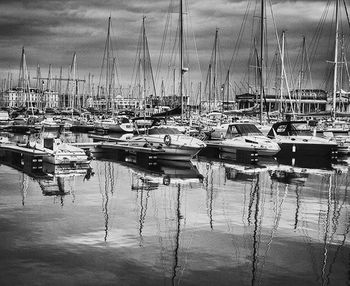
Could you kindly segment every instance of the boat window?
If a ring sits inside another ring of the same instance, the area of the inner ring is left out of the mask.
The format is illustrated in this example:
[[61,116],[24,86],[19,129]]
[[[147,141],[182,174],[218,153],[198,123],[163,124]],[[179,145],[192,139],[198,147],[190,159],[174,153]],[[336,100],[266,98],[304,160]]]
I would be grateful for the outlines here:
[[238,124],[240,125],[236,125],[237,131],[238,129],[239,134],[244,135],[262,135],[261,131],[253,124]]
[[289,135],[312,135],[312,132],[307,124],[291,124],[291,134]]
[[227,131],[226,138],[229,139],[230,139],[237,136],[238,134],[239,136],[239,133],[237,129],[234,125],[230,125]]
[[129,119],[125,117],[121,117],[120,120],[121,123],[129,123]]
[[280,127],[279,125],[276,131],[277,134],[280,134],[285,132],[287,127],[287,125],[281,125]]
[[148,133],[149,135],[162,134],[181,134],[181,133],[177,128],[161,127],[155,127],[157,128],[153,128],[149,129]]
[[300,135],[312,135],[312,133],[308,126],[305,124],[299,124],[293,123],[295,124],[289,123],[288,124],[284,124],[277,127],[276,133],[279,135],[285,136]]

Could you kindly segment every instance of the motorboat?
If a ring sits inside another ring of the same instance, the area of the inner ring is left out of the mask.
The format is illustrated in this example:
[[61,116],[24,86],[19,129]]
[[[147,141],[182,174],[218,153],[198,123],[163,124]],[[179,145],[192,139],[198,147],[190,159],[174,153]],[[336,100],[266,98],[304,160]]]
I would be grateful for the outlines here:
[[250,123],[227,123],[215,127],[210,135],[210,140],[212,141],[207,141],[213,143],[223,152],[236,154],[237,150],[244,151],[256,151],[259,156],[273,156],[277,154],[280,150],[279,145],[275,142],[262,134],[262,133],[254,124]]
[[37,124],[41,126],[42,130],[47,131],[58,131],[60,128],[60,124],[51,117],[47,117],[39,123]]
[[56,165],[76,165],[89,164],[92,158],[90,153],[89,154],[79,147],[73,146],[67,143],[63,143],[60,138],[43,138],[42,144],[35,142],[28,142],[26,146],[28,148],[30,148],[45,152],[47,154],[43,157],[43,161],[49,163]]
[[276,155],[281,156],[290,156],[294,157],[299,156],[307,157],[314,156],[320,158],[325,158],[333,160],[337,158],[337,143],[332,139],[320,136],[316,136],[316,129],[312,130],[307,121],[281,121],[273,124],[267,136],[280,145],[281,151]]
[[335,121],[329,122],[325,121],[327,122],[321,122],[316,126],[316,130],[317,134],[328,138],[333,140],[334,141],[338,144],[338,148],[337,149],[339,155],[349,155],[350,153],[350,130],[348,122],[344,121]]
[[161,159],[177,160],[184,161],[192,159],[199,151],[206,147],[206,144],[202,141],[198,139],[182,133],[180,130],[175,127],[170,127],[166,125],[159,125],[157,126],[153,126],[148,129],[142,134],[137,134],[126,140],[127,144],[130,146],[147,147],[160,149],[164,152],[160,152],[157,156]]
[[115,133],[131,133],[134,131],[132,123],[129,121],[128,117],[124,116],[117,116],[119,117],[104,119],[96,122],[95,125],[95,129],[99,131]]

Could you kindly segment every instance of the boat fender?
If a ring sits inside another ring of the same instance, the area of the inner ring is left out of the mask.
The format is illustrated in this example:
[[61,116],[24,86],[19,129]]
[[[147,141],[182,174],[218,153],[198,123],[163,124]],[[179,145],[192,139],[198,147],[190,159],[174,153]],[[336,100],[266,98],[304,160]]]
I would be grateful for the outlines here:
[[168,134],[164,136],[164,142],[168,147],[171,143],[171,136]]
[[90,150],[86,150],[85,152],[86,156],[87,154],[88,160],[92,160],[93,158],[93,157]]
[[167,175],[163,177],[163,185],[164,185],[168,186],[170,183],[170,177],[171,176]]

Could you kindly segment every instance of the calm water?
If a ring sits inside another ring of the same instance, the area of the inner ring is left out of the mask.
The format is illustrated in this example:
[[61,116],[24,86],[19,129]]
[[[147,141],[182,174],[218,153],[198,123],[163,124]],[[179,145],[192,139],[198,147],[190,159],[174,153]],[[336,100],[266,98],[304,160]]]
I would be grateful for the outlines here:
[[131,164],[102,160],[96,160],[91,163],[92,170],[75,171],[69,175],[39,178],[34,178],[4,164],[0,165],[0,285],[350,285],[350,213],[348,188],[350,177],[347,165],[337,166],[336,170],[308,170],[269,163],[260,168],[253,169],[238,165],[220,162],[194,160],[191,164],[169,166],[164,164],[152,171]]

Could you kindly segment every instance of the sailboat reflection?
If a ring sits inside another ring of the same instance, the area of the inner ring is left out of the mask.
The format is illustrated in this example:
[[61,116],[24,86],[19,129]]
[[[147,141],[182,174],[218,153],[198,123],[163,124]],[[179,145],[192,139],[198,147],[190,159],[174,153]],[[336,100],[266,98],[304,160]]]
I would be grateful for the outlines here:
[[116,175],[115,172],[114,163],[109,161],[98,161],[97,168],[97,173],[99,184],[99,189],[102,199],[101,203],[102,207],[102,212],[104,219],[104,241],[107,242],[110,228],[109,224],[110,216],[110,202],[113,196],[115,189],[115,179]]
[[[198,184],[202,184],[203,177],[195,166],[190,162],[182,162],[160,161],[156,167],[150,168],[143,168],[137,165],[131,164],[127,164],[130,168],[132,181],[131,186],[131,190],[137,192],[137,199],[139,202],[139,227],[138,231],[140,240],[139,245],[141,248],[143,245],[143,230],[147,212],[150,195],[151,191],[158,189],[161,186],[176,186],[179,193],[181,186],[186,185],[190,187],[193,187]],[[177,200],[178,204],[177,211],[177,220],[181,218],[179,207],[180,209],[180,199],[178,194]],[[173,267],[174,272],[173,279],[175,279],[177,266]],[[178,251],[178,244],[179,234],[177,234],[176,251]],[[179,232],[179,226],[180,222],[178,220],[177,227]],[[178,263],[174,262],[175,265]]]
[[[316,269],[321,269],[316,272],[317,278],[321,285],[330,285],[332,273],[334,280],[339,279],[339,271],[338,273],[333,269],[340,266],[338,260],[341,259],[341,250],[344,246],[350,229],[350,218],[348,212],[348,187],[342,190],[339,183],[343,180],[345,180],[345,185],[349,184],[349,177],[347,173],[345,177],[340,174],[335,173],[324,178],[325,185],[325,189],[322,193],[322,205],[319,211],[319,220],[318,225],[320,242],[323,246],[320,251],[322,260],[315,265]],[[302,228],[306,236],[311,237],[306,228]],[[315,249],[311,249],[312,256],[316,257]],[[348,275],[346,279],[350,279]]]
[[296,185],[304,185],[311,175],[322,176],[332,174],[336,172],[336,170],[331,168],[330,169],[310,168],[293,166],[281,164],[279,164],[274,167],[269,169],[269,173],[272,180],[280,182],[285,184]]
[[[336,281],[344,281],[348,278],[347,273],[343,272],[343,259],[347,259],[346,252],[342,252],[350,230],[350,219],[348,211],[349,204],[348,187],[350,180],[349,173],[339,173],[335,170],[314,170],[306,180],[293,167],[289,166],[284,170],[286,174],[278,178],[271,176],[272,181],[266,180],[267,176],[271,175],[271,171],[257,174],[249,191],[250,195],[244,208],[247,213],[245,217],[247,223],[246,228],[250,233],[252,240],[251,273],[251,285],[265,284],[262,278],[268,276],[265,271],[271,271],[268,265],[269,255],[273,260],[275,254],[269,253],[275,236],[279,234],[279,239],[275,247],[282,241],[281,231],[277,232],[281,220],[283,224],[282,231],[292,227],[294,233],[298,233],[302,235],[309,249],[303,255],[300,260],[311,259],[311,271],[314,279],[321,285],[337,285]],[[284,217],[282,217],[283,210],[295,208],[293,217],[290,212],[286,212]],[[292,238],[288,238],[285,243],[290,245],[292,251],[294,246]],[[313,192],[317,188],[317,195]]]

